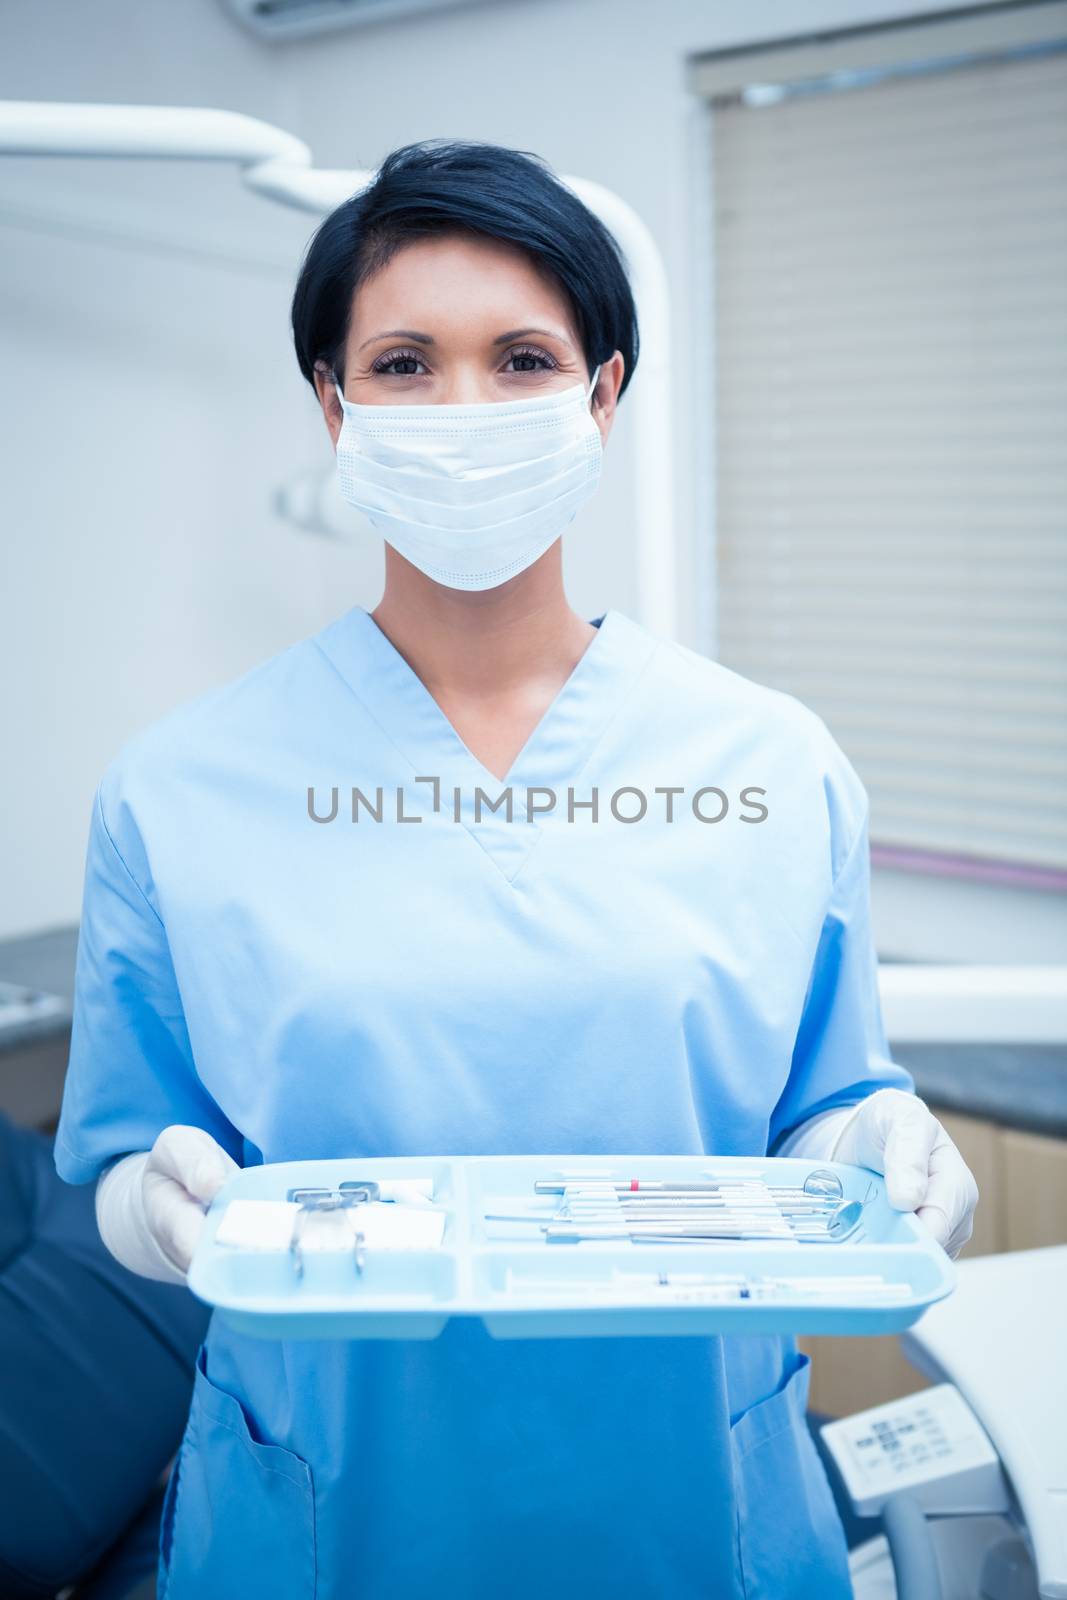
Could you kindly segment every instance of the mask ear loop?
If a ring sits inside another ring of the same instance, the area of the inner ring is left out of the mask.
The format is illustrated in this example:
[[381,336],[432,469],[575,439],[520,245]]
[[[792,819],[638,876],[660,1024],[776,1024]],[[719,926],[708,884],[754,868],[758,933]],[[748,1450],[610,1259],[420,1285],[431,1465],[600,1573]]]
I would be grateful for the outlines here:
[[598,364],[595,370],[588,391],[585,393],[587,402],[592,396],[596,388],[602,364]]

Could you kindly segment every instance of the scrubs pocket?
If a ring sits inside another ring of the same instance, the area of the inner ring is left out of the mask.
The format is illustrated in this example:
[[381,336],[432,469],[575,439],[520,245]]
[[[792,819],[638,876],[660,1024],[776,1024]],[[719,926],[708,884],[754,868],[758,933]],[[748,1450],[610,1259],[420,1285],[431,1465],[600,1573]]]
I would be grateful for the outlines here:
[[192,1400],[186,1432],[168,1486],[161,1527],[159,1600],[234,1600],[245,1593],[256,1600],[314,1600],[316,1579],[314,1498],[311,1471],[307,1463],[289,1450],[255,1439],[240,1400],[213,1384],[206,1374],[206,1348],[202,1344],[197,1359]]
[[796,1365],[778,1390],[743,1412],[731,1426],[737,1499],[739,1557],[746,1600],[852,1600],[845,1537],[828,1480],[806,1424],[806,1405],[810,1379],[810,1357],[798,1351]]

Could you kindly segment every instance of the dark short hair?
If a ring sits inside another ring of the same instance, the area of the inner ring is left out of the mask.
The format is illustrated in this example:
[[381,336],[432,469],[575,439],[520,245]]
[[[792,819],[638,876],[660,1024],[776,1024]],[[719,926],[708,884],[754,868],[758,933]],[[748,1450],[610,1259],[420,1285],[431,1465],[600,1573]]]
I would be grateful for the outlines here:
[[292,302],[291,321],[300,372],[313,384],[315,364],[323,361],[343,379],[343,359],[354,293],[362,281],[384,266],[400,248],[414,239],[437,232],[469,231],[516,245],[558,282],[569,299],[590,373],[618,349],[626,362],[621,393],[632,378],[639,353],[636,311],[622,253],[613,235],[586,205],[556,177],[545,161],[530,153],[478,141],[428,140],[401,146],[386,157],[370,186],[341,204],[323,220],[305,251]]

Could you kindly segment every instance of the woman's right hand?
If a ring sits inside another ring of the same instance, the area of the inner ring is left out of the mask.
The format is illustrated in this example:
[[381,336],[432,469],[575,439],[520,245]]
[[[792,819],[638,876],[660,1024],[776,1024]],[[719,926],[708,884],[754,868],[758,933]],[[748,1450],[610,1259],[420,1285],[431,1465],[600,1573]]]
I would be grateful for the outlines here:
[[141,1179],[145,1218],[152,1235],[168,1259],[184,1273],[188,1270],[204,1221],[205,1212],[219,1190],[239,1168],[230,1155],[203,1129],[186,1125],[170,1125],[160,1133],[146,1159]]
[[183,1283],[203,1225],[206,1209],[225,1182],[239,1169],[237,1163],[204,1129],[177,1123],[162,1130],[149,1151],[136,1152],[119,1159],[99,1177],[96,1193],[96,1216],[101,1237],[115,1258],[135,1273],[160,1281]]

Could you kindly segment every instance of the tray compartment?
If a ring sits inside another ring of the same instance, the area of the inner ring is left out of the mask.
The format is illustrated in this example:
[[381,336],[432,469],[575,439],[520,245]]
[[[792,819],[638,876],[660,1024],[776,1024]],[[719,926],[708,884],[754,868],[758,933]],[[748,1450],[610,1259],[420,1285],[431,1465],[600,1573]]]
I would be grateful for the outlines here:
[[275,1338],[348,1336],[352,1318],[358,1318],[360,1337],[435,1338],[442,1330],[456,1298],[457,1266],[455,1256],[447,1251],[368,1252],[363,1273],[357,1273],[352,1255],[307,1251],[303,1275],[298,1278],[287,1255],[273,1252],[256,1253],[216,1250],[211,1275],[201,1277],[197,1292],[213,1301],[226,1321],[245,1332]]
[[[496,1338],[537,1337],[552,1331],[562,1337],[763,1332],[879,1334],[898,1331],[916,1322],[931,1301],[946,1292],[946,1279],[937,1260],[924,1250],[896,1245],[810,1247],[794,1244],[636,1244],[599,1242],[481,1250],[474,1261],[474,1292],[488,1330]],[[781,1288],[769,1299],[741,1299],[723,1279],[811,1279],[829,1276],[824,1256],[839,1252],[832,1304]],[[863,1288],[849,1295],[849,1277],[861,1279],[877,1274],[906,1289],[906,1294],[871,1298]],[[654,1281],[665,1273],[667,1284]]]
[[[189,1275],[189,1286],[198,1297],[215,1306],[225,1322],[243,1332],[266,1338],[433,1338],[439,1335],[452,1312],[467,1271],[459,1252],[460,1216],[465,1214],[465,1191],[461,1169],[448,1158],[373,1157],[291,1162],[244,1169],[230,1180],[212,1203]],[[246,1251],[214,1245],[214,1236],[230,1199],[280,1200],[296,1187],[332,1188],[354,1179],[429,1176],[434,1179],[434,1202],[447,1210],[442,1245],[432,1250],[366,1251],[363,1273],[356,1271],[354,1249],[341,1252],[304,1249],[302,1275],[297,1275],[288,1251]]]

